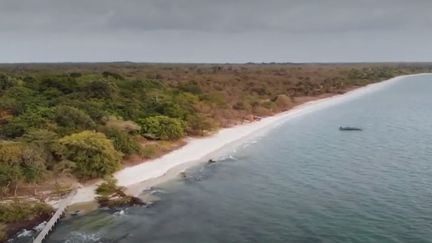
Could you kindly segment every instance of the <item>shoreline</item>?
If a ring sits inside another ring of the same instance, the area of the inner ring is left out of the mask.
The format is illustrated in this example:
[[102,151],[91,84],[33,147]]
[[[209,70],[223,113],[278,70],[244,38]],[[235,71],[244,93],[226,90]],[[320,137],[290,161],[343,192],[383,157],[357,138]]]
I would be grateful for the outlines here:
[[[280,125],[286,121],[299,117],[312,112],[316,111],[354,99],[381,89],[397,82],[407,77],[430,75],[430,73],[422,73],[418,74],[403,75],[363,86],[354,89],[342,94],[337,94],[324,98],[320,98],[300,104],[286,111],[264,118],[260,120],[232,127],[221,129],[214,134],[207,137],[197,138],[186,138],[186,145],[168,153],[159,158],[132,166],[124,168],[114,174],[119,186],[126,187],[128,193],[135,197],[141,194],[143,190],[174,178],[181,172],[189,168],[202,163],[229,146],[235,146],[244,142],[246,139],[260,135]],[[95,196],[95,190],[99,182],[79,188],[71,204],[73,206],[84,205],[94,202]]]

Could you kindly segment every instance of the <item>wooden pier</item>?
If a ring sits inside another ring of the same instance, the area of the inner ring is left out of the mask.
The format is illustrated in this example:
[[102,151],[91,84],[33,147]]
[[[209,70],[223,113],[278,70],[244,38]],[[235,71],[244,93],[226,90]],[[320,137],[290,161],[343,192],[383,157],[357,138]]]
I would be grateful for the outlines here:
[[33,243],[42,243],[42,242],[58,221],[63,214],[69,204],[70,204],[76,193],[76,190],[73,190],[68,196],[68,197],[62,200],[59,207],[56,211],[55,213],[47,223],[44,228],[33,241]]

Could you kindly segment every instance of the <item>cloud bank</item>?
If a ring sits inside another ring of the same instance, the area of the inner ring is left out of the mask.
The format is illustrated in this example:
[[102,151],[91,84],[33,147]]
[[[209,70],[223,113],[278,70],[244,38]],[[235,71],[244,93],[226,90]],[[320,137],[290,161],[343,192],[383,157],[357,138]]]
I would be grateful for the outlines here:
[[249,61],[264,62],[349,62],[372,61],[432,61],[432,48],[429,48],[432,40],[432,1],[424,0],[271,0],[128,0],[121,1],[115,0],[0,0],[0,62],[103,61],[208,62],[245,62]]

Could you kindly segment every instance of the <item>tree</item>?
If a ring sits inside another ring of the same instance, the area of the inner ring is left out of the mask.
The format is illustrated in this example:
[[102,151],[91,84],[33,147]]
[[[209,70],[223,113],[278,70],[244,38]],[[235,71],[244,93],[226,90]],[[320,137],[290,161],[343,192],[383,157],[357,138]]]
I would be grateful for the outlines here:
[[46,169],[45,162],[40,152],[37,147],[29,146],[31,145],[27,145],[23,148],[22,153],[22,160],[21,164],[22,172],[26,182],[28,183],[32,183],[40,181],[43,177],[44,172],[45,173]]
[[78,130],[84,130],[94,128],[96,124],[85,112],[76,108],[62,105],[55,108],[55,120],[63,129],[65,133],[72,132]]
[[121,153],[116,151],[111,141],[102,133],[91,131],[84,131],[82,132],[73,134],[62,138],[58,140],[61,150],[60,152],[64,158],[73,162],[77,165],[74,170],[74,174],[81,179],[91,179],[105,176],[111,174],[120,168]]
[[34,129],[36,130],[31,130],[20,138],[20,140],[28,144],[31,144],[31,146],[37,148],[40,152],[43,159],[47,167],[52,168],[55,160],[53,153],[54,149],[53,147],[56,145],[55,140],[58,139],[58,135],[54,132],[48,130],[40,129]]
[[141,150],[140,145],[135,141],[133,137],[130,136],[125,132],[121,130],[114,127],[103,127],[101,130],[107,137],[111,139],[116,150],[120,151],[126,155],[139,154]]
[[0,74],[0,92],[8,89],[9,88],[14,86],[15,84],[14,80],[13,80],[7,76],[3,74]]
[[8,187],[14,184],[15,188],[15,193],[18,183],[22,180],[32,183],[32,182],[36,182],[43,178],[43,176],[46,170],[44,162],[40,152],[35,148],[29,145],[24,143],[3,141],[4,142],[0,142],[0,186],[4,186]]
[[212,119],[208,117],[206,117],[200,114],[193,114],[195,115],[190,115],[187,120],[187,130],[188,134],[194,135],[198,135],[202,136],[206,134],[205,133],[210,131],[216,128],[217,126],[216,122]]
[[114,98],[117,94],[118,93],[118,89],[117,85],[113,82],[102,80],[97,80],[91,82],[84,87],[84,89],[88,97],[97,98]]
[[32,129],[45,128],[53,127],[52,120],[54,114],[52,108],[42,107],[38,107],[36,108],[30,109],[20,115],[9,120],[8,123],[1,127],[0,131],[3,136],[11,138],[19,137],[28,131]]
[[146,137],[154,139],[173,140],[180,138],[184,135],[184,123],[180,120],[175,118],[171,118],[166,116],[153,116],[138,120],[138,122],[141,127],[141,134]]
[[7,192],[10,187],[14,186],[15,190],[14,191],[14,195],[16,195],[16,192],[18,184],[23,178],[23,175],[19,166],[17,165],[11,165],[3,163],[0,163],[0,186],[1,188],[5,188],[5,190],[1,190]]

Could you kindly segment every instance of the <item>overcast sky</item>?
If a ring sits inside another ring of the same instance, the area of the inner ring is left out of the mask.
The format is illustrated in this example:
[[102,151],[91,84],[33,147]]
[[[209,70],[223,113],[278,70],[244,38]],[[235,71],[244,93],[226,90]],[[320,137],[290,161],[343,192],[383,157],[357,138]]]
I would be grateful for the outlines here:
[[387,61],[432,61],[432,0],[214,0],[0,0],[0,62],[128,61],[157,62],[336,62]]

